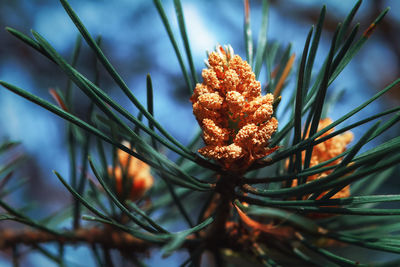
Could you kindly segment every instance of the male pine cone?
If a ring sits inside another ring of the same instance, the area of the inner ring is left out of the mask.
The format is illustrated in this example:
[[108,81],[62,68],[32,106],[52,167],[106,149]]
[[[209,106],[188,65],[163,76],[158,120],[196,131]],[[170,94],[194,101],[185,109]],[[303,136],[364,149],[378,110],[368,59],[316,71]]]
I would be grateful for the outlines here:
[[202,70],[203,83],[198,83],[190,99],[193,104],[193,112],[203,131],[203,136],[206,146],[199,149],[199,153],[208,158],[216,160],[227,170],[245,170],[256,160],[264,157],[275,151],[279,147],[268,148],[270,137],[277,131],[278,121],[273,116],[273,104],[274,98],[272,94],[261,95],[261,84],[256,79],[250,65],[239,56],[235,55],[231,46],[225,46],[225,50],[221,46],[217,46],[216,51],[209,54],[208,61],[204,61],[208,68]]

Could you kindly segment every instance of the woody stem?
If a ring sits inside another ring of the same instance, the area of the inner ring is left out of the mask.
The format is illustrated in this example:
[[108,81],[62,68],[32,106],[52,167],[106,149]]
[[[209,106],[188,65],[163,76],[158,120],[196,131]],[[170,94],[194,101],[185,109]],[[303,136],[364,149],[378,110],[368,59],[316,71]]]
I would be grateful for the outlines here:
[[0,250],[4,250],[20,244],[29,245],[36,245],[43,243],[56,242],[62,244],[74,244],[78,243],[93,244],[100,244],[109,248],[129,251],[142,252],[142,253],[148,250],[153,245],[139,239],[138,239],[127,233],[100,228],[94,227],[90,228],[82,228],[72,231],[65,231],[62,236],[57,236],[46,232],[29,229],[20,230],[8,229],[4,229],[0,231]]
[[214,222],[208,234],[209,239],[216,243],[219,242],[223,242],[227,237],[226,228],[226,224],[230,216],[232,206],[231,204],[234,197],[234,193],[236,181],[238,176],[232,173],[230,174],[225,174],[221,177],[217,183],[216,187],[216,191],[219,193],[220,197],[218,205],[216,209],[216,217]]

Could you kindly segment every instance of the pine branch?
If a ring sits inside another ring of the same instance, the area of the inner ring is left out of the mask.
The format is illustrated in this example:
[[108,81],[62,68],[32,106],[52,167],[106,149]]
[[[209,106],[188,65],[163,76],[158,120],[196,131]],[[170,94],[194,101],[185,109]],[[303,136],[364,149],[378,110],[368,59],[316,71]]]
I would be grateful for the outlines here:
[[90,227],[92,228],[81,228],[74,231],[68,231],[62,232],[62,235],[57,235],[33,229],[18,230],[16,229],[4,229],[0,230],[0,250],[4,250],[10,248],[23,244],[29,246],[55,242],[61,244],[68,245],[80,243],[92,245],[101,245],[108,248],[117,249],[123,251],[130,251],[136,253],[145,253],[153,244],[149,243],[134,237],[127,233],[110,229],[108,228]]

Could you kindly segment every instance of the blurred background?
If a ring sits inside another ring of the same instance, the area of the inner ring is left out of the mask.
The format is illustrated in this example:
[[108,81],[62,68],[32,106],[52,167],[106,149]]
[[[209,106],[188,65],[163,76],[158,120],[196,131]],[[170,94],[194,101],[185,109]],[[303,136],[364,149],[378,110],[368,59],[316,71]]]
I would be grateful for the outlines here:
[[[70,0],[71,4],[93,36],[103,36],[103,50],[137,97],[145,102],[146,94],[146,74],[151,73],[154,88],[155,116],[178,140],[187,143],[198,127],[191,110],[191,105],[174,51],[152,1],[113,0]],[[44,214],[33,214],[39,217],[57,210],[71,200],[70,196],[51,172],[56,170],[68,178],[68,157],[65,133],[65,122],[60,118],[0,87],[0,140],[12,140],[22,142],[19,153],[27,154],[27,159],[17,176],[29,177],[29,183],[6,201],[20,203],[34,198]],[[16,85],[53,102],[48,92],[50,88],[66,89],[67,79],[54,64],[6,32],[4,28],[9,26],[27,34],[33,29],[40,33],[66,58],[70,58],[78,32],[57,0],[0,0],[0,79]],[[391,10],[367,43],[331,87],[330,91],[346,89],[342,99],[331,111],[329,116],[335,119],[362,103],[400,76],[400,1],[364,1],[354,21],[360,23],[360,35],[385,7],[391,6]],[[186,24],[196,69],[200,75],[206,50],[212,51],[216,44],[231,44],[237,54],[245,58],[245,50],[243,34],[243,1],[199,1],[189,0],[182,3],[185,14]],[[327,4],[327,15],[315,66],[320,66],[328,51],[332,35],[338,22],[343,20],[357,1],[314,1],[271,1],[270,10],[268,40],[281,42],[286,47],[290,42],[299,60],[309,27],[317,21],[322,4]],[[345,123],[350,124],[362,118],[399,104],[400,88],[394,89]],[[102,68],[99,85],[129,110],[136,112]],[[84,45],[77,68],[93,79],[93,53]],[[253,37],[257,38],[261,15],[261,1],[250,0]],[[90,266],[95,264],[89,260],[83,265],[78,260],[89,252],[83,247],[74,247],[66,254],[72,266]],[[89,105],[88,99],[75,88],[74,99],[77,114],[85,114]],[[46,266],[51,263],[43,256],[33,253],[25,257],[24,266]],[[163,3],[175,33],[179,36],[172,0],[167,0]],[[162,260],[164,266],[175,266],[181,255],[177,254]],[[385,193],[398,192],[400,181],[392,178],[391,184],[385,189]],[[0,251],[0,266],[11,265],[8,255]],[[151,266],[161,260],[159,253],[155,252],[146,262]],[[400,129],[397,127],[386,133],[385,140],[397,135]],[[266,84],[266,73],[264,69],[260,77],[262,84]],[[356,137],[362,135],[365,128],[353,130]],[[293,90],[293,75],[288,85],[287,91]]]

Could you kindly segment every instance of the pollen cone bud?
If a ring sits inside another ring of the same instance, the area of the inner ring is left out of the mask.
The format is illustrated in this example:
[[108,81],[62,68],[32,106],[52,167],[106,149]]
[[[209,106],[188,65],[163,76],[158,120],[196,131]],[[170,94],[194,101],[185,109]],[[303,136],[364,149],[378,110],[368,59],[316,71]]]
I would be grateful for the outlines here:
[[[136,158],[121,150],[118,150],[117,154],[120,165],[115,167],[114,169],[111,167],[108,168],[109,176],[115,178],[115,183],[117,195],[121,198],[126,198],[135,201],[143,197],[146,192],[153,186],[154,180],[150,172],[150,166]],[[127,142],[123,142],[124,146],[130,147],[130,144]],[[124,180],[124,174],[126,178],[124,182]],[[126,188],[128,186],[131,188]]]
[[[353,140],[353,135],[351,132],[347,132],[340,135],[337,135],[318,144],[313,147],[312,154],[309,167],[311,168],[324,162],[332,159],[343,153],[347,149],[347,145]],[[351,186],[347,185],[330,198],[334,199],[350,197],[350,187]],[[308,182],[323,178],[332,173],[334,171],[331,169],[308,177],[306,182]],[[319,121],[318,130],[319,131],[328,126],[333,122],[330,118],[326,118]],[[340,163],[342,159],[339,158],[323,166],[325,167],[336,165]],[[320,214],[311,214],[310,218],[311,217],[320,218],[326,217],[330,217],[333,215],[329,214],[322,215]],[[317,140],[332,133],[334,131],[334,127],[320,136]],[[293,179],[292,187],[297,186],[297,180]],[[304,150],[302,153],[302,161],[304,165],[305,154]],[[327,191],[320,194],[317,199],[319,199],[324,196],[327,192]],[[305,137],[308,138],[309,134],[308,132]],[[289,162],[287,160],[286,165],[288,166]],[[307,199],[308,195],[303,198]]]
[[193,104],[193,112],[199,124],[203,130],[203,138],[206,146],[200,149],[199,153],[205,157],[218,161],[225,169],[234,170],[245,170],[256,160],[264,157],[275,151],[277,147],[272,148],[268,147],[271,136],[276,132],[278,125],[277,119],[273,117],[273,103],[274,99],[273,94],[261,95],[261,84],[256,79],[250,65],[239,56],[235,55],[231,46],[225,46],[225,50],[221,46],[217,46],[216,51],[210,53],[206,64],[207,68],[202,70],[203,83],[197,84],[190,100]]

